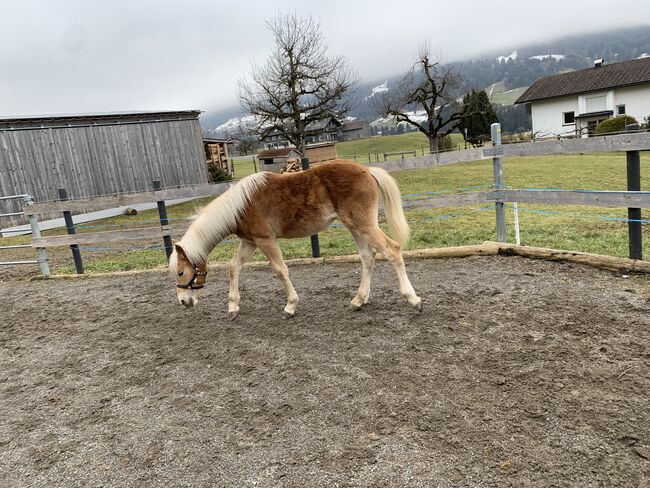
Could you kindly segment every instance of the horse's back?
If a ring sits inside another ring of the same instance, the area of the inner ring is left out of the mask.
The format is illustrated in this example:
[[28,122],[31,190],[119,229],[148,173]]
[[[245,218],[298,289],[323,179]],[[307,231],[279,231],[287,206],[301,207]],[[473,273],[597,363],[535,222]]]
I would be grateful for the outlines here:
[[333,162],[319,165],[306,171],[280,174],[268,173],[264,187],[257,192],[240,226],[242,232],[253,232],[272,231],[276,237],[303,237],[323,230],[339,215],[348,215],[355,212],[370,210],[376,212],[378,189],[367,168],[355,163]]

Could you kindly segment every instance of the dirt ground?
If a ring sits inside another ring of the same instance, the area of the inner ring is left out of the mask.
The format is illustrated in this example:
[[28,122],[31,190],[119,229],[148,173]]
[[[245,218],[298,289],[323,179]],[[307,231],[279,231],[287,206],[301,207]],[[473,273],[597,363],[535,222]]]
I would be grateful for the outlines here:
[[650,487],[650,281],[619,276],[585,267],[509,257],[479,257],[462,259],[407,261],[407,269],[426,307],[420,315],[397,293],[395,276],[387,263],[377,263],[370,305],[358,313],[346,308],[360,281],[358,264],[296,266],[289,270],[302,301],[294,319],[283,320],[284,293],[269,269],[244,269],[241,315],[232,323],[227,316],[226,273],[211,273],[203,302],[190,311],[176,305],[170,276],[160,273],[80,280],[0,283],[3,305],[0,328],[0,487],[473,487]]

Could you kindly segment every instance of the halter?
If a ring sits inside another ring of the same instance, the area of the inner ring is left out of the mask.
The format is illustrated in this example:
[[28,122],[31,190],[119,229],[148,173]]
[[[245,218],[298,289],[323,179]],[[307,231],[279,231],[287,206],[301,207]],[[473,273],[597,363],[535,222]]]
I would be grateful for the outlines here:
[[189,282],[183,285],[181,284],[177,284],[177,288],[184,289],[192,289],[190,290],[202,289],[204,286],[204,284],[194,284],[195,280],[200,276],[206,276],[208,271],[201,272],[196,264],[193,264],[193,275]]

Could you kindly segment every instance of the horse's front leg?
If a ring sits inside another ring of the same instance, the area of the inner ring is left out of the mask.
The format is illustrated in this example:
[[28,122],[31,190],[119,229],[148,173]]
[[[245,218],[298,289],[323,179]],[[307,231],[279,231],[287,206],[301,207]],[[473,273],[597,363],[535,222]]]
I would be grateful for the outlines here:
[[284,309],[285,318],[293,317],[299,300],[298,296],[289,278],[288,269],[283,259],[281,251],[275,238],[265,238],[263,239],[256,239],[255,243],[268,258],[272,269],[276,275],[283,283],[287,297],[287,303]]
[[254,244],[248,241],[242,240],[239,248],[230,263],[229,273],[230,277],[228,312],[232,320],[237,317],[239,310],[240,295],[239,288],[239,278],[243,262],[252,255],[256,248]]

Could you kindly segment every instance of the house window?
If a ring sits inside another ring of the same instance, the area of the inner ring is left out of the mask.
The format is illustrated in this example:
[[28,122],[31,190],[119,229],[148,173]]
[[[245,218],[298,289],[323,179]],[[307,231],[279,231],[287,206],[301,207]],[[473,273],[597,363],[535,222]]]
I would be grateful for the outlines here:
[[626,113],[626,108],[625,104],[620,104],[618,105],[617,106],[617,115],[625,115]]
[[574,110],[569,112],[564,112],[563,115],[563,124],[566,125],[574,124],[575,122],[575,114]]

